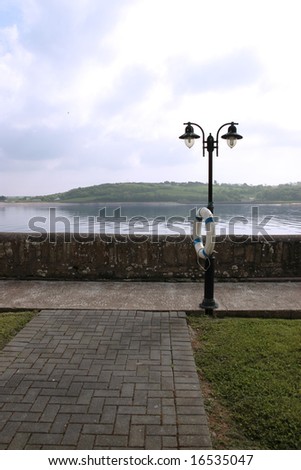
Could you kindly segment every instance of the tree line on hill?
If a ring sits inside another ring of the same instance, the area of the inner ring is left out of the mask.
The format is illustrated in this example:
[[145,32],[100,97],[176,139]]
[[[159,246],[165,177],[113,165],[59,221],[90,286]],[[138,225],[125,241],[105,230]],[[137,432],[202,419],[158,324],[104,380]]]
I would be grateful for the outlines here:
[[[165,181],[164,183],[123,183],[103,184],[72,189],[66,192],[42,196],[21,198],[10,198],[0,197],[0,200],[9,202],[13,200],[31,202],[103,202],[161,202],[194,203],[207,200],[208,188],[207,183],[195,182],[180,183],[176,182]],[[256,202],[260,203],[283,202],[301,202],[301,182],[276,185],[278,186],[261,185],[235,184],[218,184],[216,181],[213,188],[214,201],[222,203],[239,203]]]

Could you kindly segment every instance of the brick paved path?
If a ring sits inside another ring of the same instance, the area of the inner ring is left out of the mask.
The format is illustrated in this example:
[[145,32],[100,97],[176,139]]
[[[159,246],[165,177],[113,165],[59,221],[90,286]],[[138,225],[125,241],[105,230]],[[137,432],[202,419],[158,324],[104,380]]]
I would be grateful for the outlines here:
[[189,334],[184,313],[178,312],[106,311],[96,310],[45,310],[36,316],[3,350],[0,356],[0,449],[189,449],[210,448],[211,443],[197,375],[193,358]]

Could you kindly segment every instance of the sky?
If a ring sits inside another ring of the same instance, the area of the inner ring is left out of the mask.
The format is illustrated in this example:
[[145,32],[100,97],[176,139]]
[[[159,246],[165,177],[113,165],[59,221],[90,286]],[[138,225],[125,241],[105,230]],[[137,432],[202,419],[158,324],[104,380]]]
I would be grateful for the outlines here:
[[300,9],[298,0],[277,1],[259,0],[103,0],[0,0],[0,196],[39,195],[66,191],[72,188],[115,182],[207,181],[208,153],[203,159],[201,138],[189,150],[178,137],[185,131],[184,122],[196,122],[203,128],[206,138],[211,132],[215,139],[220,126],[233,121],[239,123],[237,130],[243,137],[232,150],[219,138],[219,156],[213,160],[213,177],[218,183],[279,184],[301,181],[301,110],[300,23]]

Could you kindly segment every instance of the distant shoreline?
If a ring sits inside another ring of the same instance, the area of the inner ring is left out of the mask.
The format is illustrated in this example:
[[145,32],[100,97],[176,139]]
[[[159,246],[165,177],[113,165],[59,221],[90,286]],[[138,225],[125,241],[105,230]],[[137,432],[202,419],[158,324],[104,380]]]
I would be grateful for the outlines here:
[[[27,206],[31,205],[45,207],[86,205],[86,206],[101,205],[105,205],[120,206],[124,205],[131,206],[162,206],[195,205],[202,205],[206,206],[208,202],[200,200],[202,201],[190,202],[183,202],[185,203],[169,201],[171,202],[164,201],[146,202],[142,202],[124,201],[120,202],[112,201],[101,201],[89,202],[81,201],[83,202],[51,201],[12,201],[0,202],[0,207],[11,206]],[[240,202],[234,201],[235,202],[227,201],[223,202],[219,201],[215,201],[213,205],[250,205],[254,204],[259,205],[301,205],[301,201],[268,201],[244,201]]]

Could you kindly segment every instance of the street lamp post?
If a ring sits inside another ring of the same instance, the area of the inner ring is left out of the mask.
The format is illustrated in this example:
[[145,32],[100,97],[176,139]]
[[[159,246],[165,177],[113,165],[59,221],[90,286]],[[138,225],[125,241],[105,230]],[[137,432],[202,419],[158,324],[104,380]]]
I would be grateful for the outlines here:
[[[197,126],[202,132],[202,137],[203,156],[204,158],[206,149],[208,153],[208,209],[214,214],[213,189],[213,151],[216,150],[216,156],[218,156],[218,144],[219,134],[222,128],[229,126],[227,133],[221,136],[221,138],[226,139],[230,148],[234,147],[238,139],[242,139],[242,136],[237,133],[236,125],[239,124],[233,122],[224,124],[218,129],[215,141],[211,133],[205,140],[205,134],[203,129],[199,124],[189,122],[183,124],[186,126],[184,134],[179,137],[179,138],[184,140],[188,148],[191,148],[194,144],[195,139],[201,138],[195,133],[193,126]],[[204,299],[200,305],[201,308],[205,309],[205,312],[209,314],[218,307],[218,305],[214,298],[214,256],[213,255],[206,257],[205,266]]]

